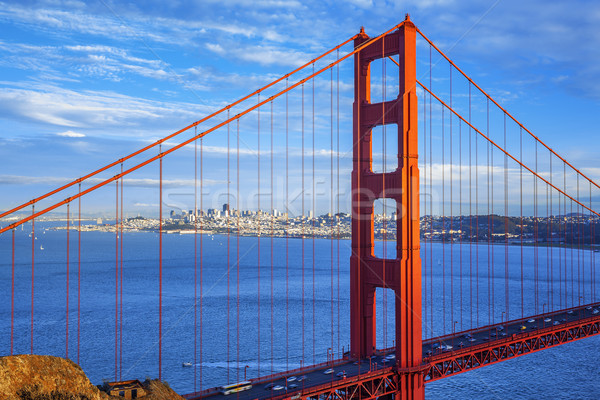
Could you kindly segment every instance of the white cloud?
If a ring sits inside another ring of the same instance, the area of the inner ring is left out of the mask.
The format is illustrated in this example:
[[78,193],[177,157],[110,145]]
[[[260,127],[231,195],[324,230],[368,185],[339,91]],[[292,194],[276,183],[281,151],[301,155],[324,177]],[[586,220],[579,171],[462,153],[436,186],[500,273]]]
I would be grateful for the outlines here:
[[[38,176],[6,175],[0,175],[0,184],[13,185],[27,185],[38,184],[63,185],[72,181],[71,178],[52,176]],[[158,188],[161,183],[159,179],[149,178],[124,178],[123,183],[125,187],[152,188]],[[195,183],[194,179],[162,179],[162,186],[165,188],[188,187],[194,187]],[[207,186],[226,183],[226,181],[222,181],[209,179],[203,179],[202,183]],[[83,183],[89,185],[95,185],[106,180],[102,178],[89,178]]]
[[373,0],[349,0],[348,2],[362,8],[366,8],[374,6],[373,5]]
[[226,53],[224,48],[221,45],[213,43],[207,43],[206,46],[206,48],[210,51],[220,55],[222,55]]
[[276,65],[294,67],[301,65],[311,59],[310,55],[303,52],[282,47],[277,47],[270,45],[250,45],[242,47],[236,46],[225,46],[231,50],[225,51],[224,47],[219,44],[213,44],[209,43],[205,47],[212,52],[222,56],[227,56],[228,58],[246,61],[259,64],[265,66]]
[[81,133],[75,132],[70,130],[68,131],[57,133],[58,136],[66,137],[77,138],[85,137],[86,135]]
[[102,129],[103,134],[113,132],[121,136],[133,136],[131,128],[135,127],[145,129],[151,126],[154,130],[158,126],[173,127],[173,121],[191,121],[200,113],[213,111],[212,107],[200,106],[196,104],[177,102],[162,102],[142,99],[107,91],[84,91],[80,92],[62,88],[53,85],[31,84],[23,84],[24,87],[2,87],[0,81],[0,115],[4,118],[20,120],[26,120],[46,125],[53,125],[71,128]]

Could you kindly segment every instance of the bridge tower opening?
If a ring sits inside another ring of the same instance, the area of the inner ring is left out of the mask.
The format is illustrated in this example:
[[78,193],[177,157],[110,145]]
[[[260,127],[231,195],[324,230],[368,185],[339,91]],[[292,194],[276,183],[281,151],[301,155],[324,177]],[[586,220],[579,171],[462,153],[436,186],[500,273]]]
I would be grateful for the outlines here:
[[[395,299],[395,322],[396,368],[398,372],[398,399],[424,399],[424,384],[422,374],[421,287],[421,270],[419,228],[419,188],[416,77],[416,29],[407,14],[405,22],[399,29],[384,36],[355,54],[355,97],[353,109],[352,233],[351,278],[351,352],[354,357],[361,358],[372,355],[376,345],[376,317],[375,296],[376,288],[386,287],[394,291]],[[374,201],[383,198],[394,199],[396,204],[397,241],[395,258],[382,259],[374,256]],[[398,55],[399,71],[398,97],[394,100],[372,103],[370,91],[371,79],[370,63],[375,60]],[[373,172],[372,141],[372,131],[376,126],[397,124],[398,140],[398,166],[394,171],[377,173]],[[361,34],[355,40],[355,48],[370,40],[361,28]]]

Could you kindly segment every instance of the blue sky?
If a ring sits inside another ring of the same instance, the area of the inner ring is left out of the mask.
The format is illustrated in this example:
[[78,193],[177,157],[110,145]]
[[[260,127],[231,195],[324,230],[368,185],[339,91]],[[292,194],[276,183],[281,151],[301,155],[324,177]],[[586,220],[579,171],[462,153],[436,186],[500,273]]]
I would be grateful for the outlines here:
[[[402,21],[406,12],[420,29],[533,132],[593,178],[600,177],[597,163],[600,89],[600,3],[593,1],[548,2],[540,1],[409,0],[405,1],[351,0],[347,1],[228,0],[123,2],[103,0],[85,2],[52,0],[0,2],[0,209],[11,207],[119,158],[198,119],[265,84],[355,34],[362,25],[368,34],[375,35]],[[131,212],[144,212],[146,206],[156,205],[156,167],[132,177],[126,202]],[[189,196],[193,172],[172,160],[166,183],[168,190]],[[342,68],[341,108],[348,104],[351,93],[351,65]],[[205,178],[222,189],[227,177],[223,158]],[[317,159],[317,166],[329,167],[329,138],[315,143],[322,157]],[[212,157],[222,153],[226,142],[213,143]],[[242,144],[242,152],[252,153],[251,145]],[[328,84],[325,78],[319,87],[327,94]],[[257,207],[250,199],[244,208]],[[102,207],[91,201],[89,210]],[[276,167],[275,177],[281,177],[282,170]],[[342,109],[342,119],[352,110]]]

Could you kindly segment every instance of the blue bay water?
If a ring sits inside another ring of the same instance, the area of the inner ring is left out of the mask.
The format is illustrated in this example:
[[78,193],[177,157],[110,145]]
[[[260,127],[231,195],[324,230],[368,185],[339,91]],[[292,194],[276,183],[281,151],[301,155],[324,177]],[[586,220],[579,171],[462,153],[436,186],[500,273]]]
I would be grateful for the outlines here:
[[[264,238],[239,237],[218,235],[200,235],[196,267],[194,261],[194,235],[163,235],[163,305],[162,376],[179,394],[243,379],[245,369],[248,378],[324,361],[331,350],[337,358],[349,346],[349,240]],[[590,251],[536,248],[497,245],[423,243],[421,251],[423,263],[423,334],[425,338],[502,320],[507,315],[512,319],[531,314],[597,300],[598,282],[591,281],[597,262]],[[473,399],[508,398],[536,399],[541,397],[591,399],[600,398],[600,366],[596,361],[600,339],[594,337],[470,372],[427,385],[426,398]],[[124,232],[122,353],[116,352],[118,368],[123,379],[158,377],[158,326],[159,294],[158,234],[147,232]],[[115,233],[83,232],[81,243],[80,364],[93,383],[115,379]],[[34,353],[66,356],[66,231],[42,230],[52,223],[36,223],[34,298]],[[14,353],[30,352],[31,288],[31,240],[26,229],[15,233],[15,320]],[[10,353],[11,279],[11,235],[0,236],[0,355]],[[71,232],[69,272],[69,357],[77,362],[78,249],[76,232]],[[389,291],[377,290],[378,348],[394,345],[394,296]],[[388,256],[394,253],[394,244],[388,241],[385,250]],[[182,362],[196,363],[199,368],[182,367]],[[378,243],[377,254],[383,253],[383,243]],[[196,352],[193,346],[196,317]],[[521,287],[521,267],[525,278]]]

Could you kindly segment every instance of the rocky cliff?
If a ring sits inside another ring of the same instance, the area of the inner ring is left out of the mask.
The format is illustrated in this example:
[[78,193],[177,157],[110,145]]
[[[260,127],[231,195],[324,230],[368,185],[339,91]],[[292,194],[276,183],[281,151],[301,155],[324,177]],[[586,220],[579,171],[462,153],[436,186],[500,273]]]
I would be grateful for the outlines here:
[[[118,399],[119,397],[110,396],[93,385],[79,366],[70,360],[51,356],[27,355],[0,357],[0,399],[13,400],[93,400]],[[171,390],[168,386],[156,380],[144,382],[144,386],[152,393],[140,398],[146,400],[156,400],[160,399],[173,400],[182,400],[183,398]]]

